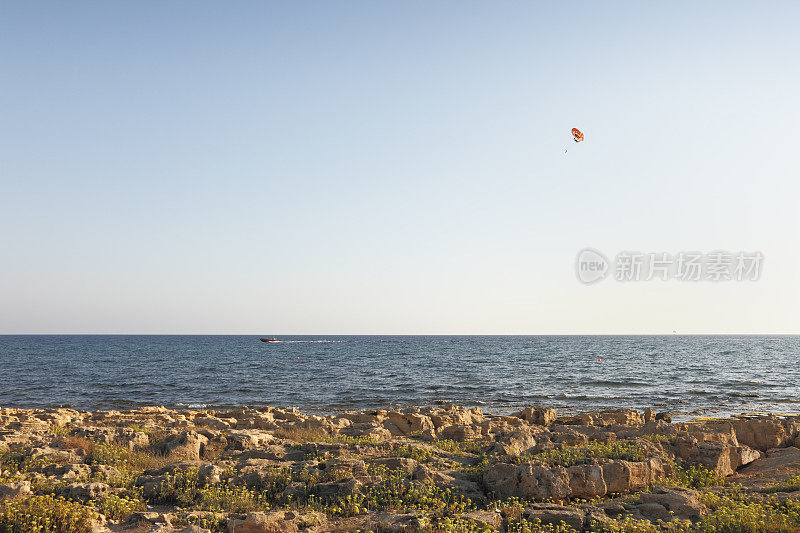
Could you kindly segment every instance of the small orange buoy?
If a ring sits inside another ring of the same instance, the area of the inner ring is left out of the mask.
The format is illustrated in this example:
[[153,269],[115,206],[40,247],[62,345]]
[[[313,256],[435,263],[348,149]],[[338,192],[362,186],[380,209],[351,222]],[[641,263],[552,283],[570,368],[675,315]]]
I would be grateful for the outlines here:
[[297,360],[301,359],[299,358],[301,357],[297,356]]
[[597,359],[598,363],[601,362],[601,358],[599,358]]

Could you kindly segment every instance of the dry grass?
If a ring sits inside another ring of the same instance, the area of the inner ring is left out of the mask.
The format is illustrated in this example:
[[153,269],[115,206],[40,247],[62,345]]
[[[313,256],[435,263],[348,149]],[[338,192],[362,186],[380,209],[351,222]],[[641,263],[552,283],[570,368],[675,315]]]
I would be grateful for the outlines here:
[[131,451],[115,443],[99,443],[82,437],[70,436],[64,436],[59,441],[60,446],[67,449],[81,450],[86,458],[91,462],[113,466],[133,471],[143,471],[160,469],[176,459],[167,457],[155,450],[137,450]]
[[95,443],[88,439],[81,437],[69,435],[58,438],[57,444],[61,447],[67,449],[81,450],[85,456],[89,456],[95,444]]

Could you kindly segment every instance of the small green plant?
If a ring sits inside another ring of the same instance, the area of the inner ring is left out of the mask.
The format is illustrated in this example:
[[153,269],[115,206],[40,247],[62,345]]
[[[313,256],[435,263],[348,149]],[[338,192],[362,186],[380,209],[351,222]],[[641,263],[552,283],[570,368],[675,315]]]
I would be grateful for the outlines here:
[[70,430],[65,426],[61,426],[53,425],[50,430],[53,435],[57,437],[65,437],[70,435]]
[[625,440],[610,443],[592,442],[560,449],[549,450],[535,454],[523,454],[514,459],[519,463],[531,461],[541,463],[551,466],[559,465],[565,467],[590,463],[597,459],[603,458],[612,459],[621,459],[631,461],[642,461],[648,458],[648,453],[634,441]]
[[174,527],[196,526],[213,531],[221,531],[225,530],[226,519],[223,514],[210,512],[194,511],[187,509],[179,509],[176,514],[176,518],[173,522]]
[[417,446],[407,445],[401,444],[390,449],[388,453],[389,456],[397,457],[410,458],[422,463],[428,463],[435,455],[428,449]]
[[22,500],[0,501],[0,528],[6,533],[45,533],[49,532],[66,533],[84,533],[91,530],[93,521],[99,516],[90,508],[81,504],[48,495],[39,495]]
[[484,473],[491,461],[491,455],[485,454],[480,456],[476,462],[460,466],[458,469],[462,473],[466,474],[471,481],[480,482],[482,481]]
[[230,512],[242,514],[253,511],[267,511],[271,508],[266,494],[251,490],[245,487],[228,484],[214,484],[200,489],[198,507],[203,510],[211,511],[217,513]]
[[696,464],[675,464],[673,470],[673,474],[664,481],[676,485],[696,489],[707,487],[720,486],[725,484],[725,478],[717,474],[715,470]]
[[99,501],[95,502],[95,506],[101,514],[105,515],[109,519],[117,521],[123,521],[135,511],[145,510],[146,506],[142,500],[120,496],[114,494],[110,494]]
[[176,504],[183,507],[193,505],[199,499],[201,487],[197,469],[191,468],[184,471],[179,471],[170,476],[158,486],[154,496],[150,497],[150,501],[154,503],[167,503]]
[[430,444],[438,448],[451,453],[460,454],[482,454],[486,447],[486,443],[481,441],[468,441],[458,442],[448,439],[441,439],[430,442]]
[[39,471],[46,466],[50,464],[62,463],[66,460],[57,456],[51,455],[46,456],[42,455],[33,455],[30,448],[20,444],[16,444],[0,450],[0,470],[7,470],[12,473],[23,473]]
[[410,482],[404,470],[392,470],[380,465],[369,465],[368,469],[371,475],[380,478],[378,482],[348,496],[335,500],[323,509],[332,516],[352,516],[371,511],[386,510],[419,510],[434,518],[452,517],[463,512],[473,504],[469,499],[448,489],[426,482]]
[[795,533],[800,530],[800,501],[772,499],[758,500],[738,490],[723,494],[704,493],[701,499],[711,510],[710,514],[703,518],[698,526],[698,530],[707,533]]
[[675,438],[666,435],[656,434],[646,434],[648,435],[643,435],[639,438],[658,444],[663,443],[669,444],[673,442]]
[[528,520],[524,518],[508,522],[507,533],[579,533],[578,531],[562,522],[558,525],[550,524],[542,524],[539,518]]
[[[617,520],[610,520],[606,522],[593,524],[591,531],[598,533],[659,533],[664,530],[647,520],[638,520],[631,517],[626,518]],[[670,529],[667,531],[679,531],[674,529]]]
[[150,426],[146,426],[139,424],[132,424],[129,428],[135,432],[139,432],[144,433],[149,436],[155,433],[157,428]]
[[497,530],[485,523],[479,522],[464,516],[460,517],[446,517],[434,520],[429,524],[427,531],[434,533],[487,533],[494,532]]
[[134,473],[140,473],[146,470],[152,470],[160,468],[169,463],[169,459],[158,453],[142,451],[130,451],[126,448],[114,443],[91,443],[88,450],[86,462],[90,464],[100,464],[114,467],[123,472]]
[[782,492],[789,492],[800,491],[800,475],[797,475],[781,483],[770,486],[761,491],[767,493]]

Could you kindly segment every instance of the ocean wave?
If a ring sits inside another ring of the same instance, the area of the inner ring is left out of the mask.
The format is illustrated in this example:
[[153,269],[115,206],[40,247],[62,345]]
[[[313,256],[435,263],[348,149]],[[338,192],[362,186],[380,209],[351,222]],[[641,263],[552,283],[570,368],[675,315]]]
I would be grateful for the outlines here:
[[314,343],[341,343],[346,342],[343,340],[277,340],[271,342],[291,343],[295,343],[295,344],[299,343],[303,344]]
[[643,382],[631,381],[602,380],[591,380],[593,381],[583,382],[584,385],[606,386],[613,387],[645,387],[652,386],[652,384]]
[[[768,337],[669,338],[615,337],[434,337],[395,336],[377,337],[286,337],[271,351],[251,336],[130,336],[16,337],[0,336],[0,406],[69,404],[82,409],[138,407],[144,405],[168,405],[183,408],[206,408],[210,405],[294,405],[306,411],[331,409],[338,405],[361,409],[400,404],[456,403],[466,405],[483,404],[488,413],[501,406],[556,405],[584,410],[605,406],[642,408],[657,405],[665,412],[723,408],[726,412],[761,410],[786,413],[798,411],[800,337],[782,337],[779,343]],[[746,368],[724,362],[749,354],[755,355]],[[587,364],[587,352],[601,358],[605,364]],[[741,355],[719,357],[725,350]]]

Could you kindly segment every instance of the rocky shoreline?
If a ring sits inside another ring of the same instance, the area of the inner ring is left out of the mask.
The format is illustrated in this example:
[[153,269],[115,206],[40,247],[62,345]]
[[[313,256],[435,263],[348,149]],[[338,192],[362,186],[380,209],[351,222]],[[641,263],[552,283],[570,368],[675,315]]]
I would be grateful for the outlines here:
[[80,411],[68,409],[0,409],[0,530],[14,531],[249,532],[312,531],[561,531],[800,531],[800,416],[751,416],[672,423],[668,415],[624,409],[564,415],[548,408],[530,407],[507,416],[452,406],[346,412],[325,416],[308,415],[294,409],[172,410],[157,406],[125,411]]

